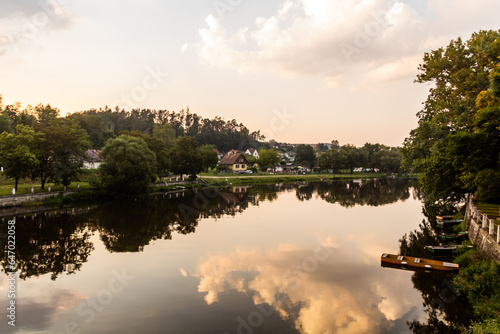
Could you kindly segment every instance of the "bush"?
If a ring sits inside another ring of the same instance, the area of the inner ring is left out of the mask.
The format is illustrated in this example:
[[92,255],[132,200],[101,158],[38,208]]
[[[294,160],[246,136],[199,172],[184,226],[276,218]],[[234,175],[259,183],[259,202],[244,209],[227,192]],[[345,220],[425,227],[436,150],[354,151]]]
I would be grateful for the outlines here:
[[102,187],[109,193],[121,196],[131,196],[149,192],[150,184],[156,180],[156,156],[148,147],[146,143],[143,139],[126,135],[122,135],[114,139],[109,139],[101,154],[104,159],[104,163],[100,167]]
[[500,171],[491,169],[481,170],[476,176],[475,179],[475,184],[477,188],[475,195],[476,198],[480,200],[492,203],[500,203]]
[[491,261],[485,258],[483,254],[477,250],[472,249],[458,256],[455,260],[461,267],[459,272],[454,279],[454,282],[462,293],[466,294],[474,310],[474,313],[483,320],[500,317],[500,267],[495,261]]

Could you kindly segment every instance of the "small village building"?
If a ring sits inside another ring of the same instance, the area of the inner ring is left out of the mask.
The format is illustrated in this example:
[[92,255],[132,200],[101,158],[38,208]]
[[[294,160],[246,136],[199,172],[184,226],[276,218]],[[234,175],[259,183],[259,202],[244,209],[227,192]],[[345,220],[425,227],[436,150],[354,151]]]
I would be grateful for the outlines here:
[[101,165],[103,161],[101,157],[100,156],[100,150],[93,149],[89,149],[86,153],[86,158],[83,164],[83,168],[86,169],[97,169]]
[[215,148],[214,147],[214,151],[217,155],[219,161],[220,160],[224,157],[224,154],[223,154]]
[[248,154],[256,158],[257,160],[259,157],[259,155],[257,149],[253,148],[250,148],[245,151],[245,154]]
[[229,169],[234,172],[240,171],[244,171],[247,169],[248,163],[247,159],[244,156],[244,155],[236,150],[231,150],[219,161],[219,165],[224,165],[228,166]]

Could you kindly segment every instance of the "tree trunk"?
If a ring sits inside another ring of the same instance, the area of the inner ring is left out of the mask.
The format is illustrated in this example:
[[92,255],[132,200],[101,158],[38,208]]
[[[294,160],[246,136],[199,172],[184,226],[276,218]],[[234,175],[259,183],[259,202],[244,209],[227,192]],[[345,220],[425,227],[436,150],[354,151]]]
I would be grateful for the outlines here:
[[45,189],[44,188],[46,181],[46,176],[41,176],[40,181],[41,179],[41,189]]
[[16,193],[18,189],[18,185],[19,177],[15,177],[15,188],[14,186]]

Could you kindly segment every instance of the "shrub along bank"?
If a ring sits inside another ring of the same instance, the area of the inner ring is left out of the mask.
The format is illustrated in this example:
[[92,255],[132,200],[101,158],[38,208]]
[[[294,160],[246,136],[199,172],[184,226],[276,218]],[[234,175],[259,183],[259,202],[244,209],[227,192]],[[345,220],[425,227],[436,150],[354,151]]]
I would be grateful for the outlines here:
[[467,329],[461,329],[465,332],[470,333],[500,333],[500,264],[488,259],[479,251],[475,249],[466,250],[456,257],[455,262],[460,265],[460,271],[455,277],[453,281],[457,287],[459,292],[466,295],[473,308],[474,314],[478,317],[478,321],[476,322]]

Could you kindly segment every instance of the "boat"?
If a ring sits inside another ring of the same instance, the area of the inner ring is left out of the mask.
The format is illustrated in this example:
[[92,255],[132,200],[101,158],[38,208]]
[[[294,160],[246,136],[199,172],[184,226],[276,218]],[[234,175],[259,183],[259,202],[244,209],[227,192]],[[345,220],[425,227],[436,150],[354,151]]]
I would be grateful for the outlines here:
[[457,234],[449,234],[443,233],[439,235],[439,238],[443,240],[444,241],[460,241],[466,239],[468,235],[468,232],[460,232]]
[[455,263],[441,261],[421,258],[400,255],[396,255],[384,253],[381,257],[381,262],[395,265],[399,265],[403,267],[413,267],[427,269],[447,271],[455,271],[459,269],[459,265]]
[[459,246],[455,245],[447,245],[445,246],[425,246],[425,249],[430,252],[437,256],[444,255],[452,255],[454,250],[458,249]]
[[452,226],[460,224],[460,223],[464,221],[462,220],[456,219],[458,220],[438,220],[437,223],[438,225],[445,226]]
[[426,250],[431,251],[434,255],[438,256],[445,255],[452,255],[454,251],[460,247],[473,248],[473,246],[469,245],[470,246],[450,245],[442,245],[438,246],[425,246]]
[[436,220],[449,220],[453,218],[451,215],[437,215],[436,218]]

